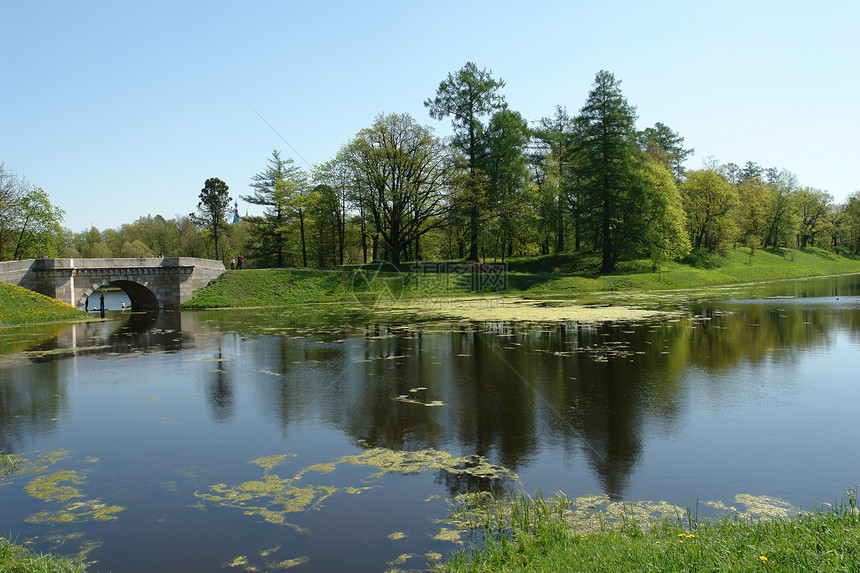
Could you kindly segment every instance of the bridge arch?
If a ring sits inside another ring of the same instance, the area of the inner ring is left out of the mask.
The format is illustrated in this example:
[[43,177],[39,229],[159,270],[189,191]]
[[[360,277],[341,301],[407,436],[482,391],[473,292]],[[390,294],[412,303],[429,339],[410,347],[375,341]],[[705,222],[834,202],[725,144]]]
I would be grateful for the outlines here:
[[161,308],[176,309],[184,302],[191,299],[193,292],[225,272],[223,262],[189,257],[154,258],[37,259],[21,261],[0,262],[0,280],[53,297],[82,309],[87,297],[101,286],[112,284],[122,289],[131,299],[133,307],[157,309]]
[[[115,286],[123,290],[128,297],[130,301],[132,309],[139,310],[155,310],[164,306],[149,284],[128,280],[104,280],[98,281],[85,289],[83,293],[77,302],[77,308],[83,308],[87,298],[100,288],[106,286]],[[94,301],[90,301],[90,308],[97,308],[97,303]]]

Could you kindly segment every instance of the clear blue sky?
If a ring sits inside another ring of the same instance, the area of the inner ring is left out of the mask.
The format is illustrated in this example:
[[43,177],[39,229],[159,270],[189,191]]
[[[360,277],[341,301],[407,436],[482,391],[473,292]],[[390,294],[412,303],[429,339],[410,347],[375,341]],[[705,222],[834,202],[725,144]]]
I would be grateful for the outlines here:
[[801,184],[827,190],[840,201],[860,187],[860,34],[860,1],[713,2],[565,1],[503,2],[324,2],[116,2],[0,0],[0,162],[47,191],[53,203],[66,211],[64,226],[74,230],[115,228],[149,214],[170,217],[194,211],[205,179],[216,176],[229,184],[232,197],[250,193],[248,184],[276,147],[305,167],[326,161],[379,113],[407,112],[446,136],[449,124],[430,120],[422,101],[433,96],[441,80],[470,60],[508,83],[503,91],[510,106],[531,122],[552,114],[558,104],[577,114],[599,69],[607,69],[622,81],[623,93],[638,112],[640,130],[659,121],[678,132],[696,152],[686,166],[698,169],[706,156],[741,164],[750,161],[795,172]]

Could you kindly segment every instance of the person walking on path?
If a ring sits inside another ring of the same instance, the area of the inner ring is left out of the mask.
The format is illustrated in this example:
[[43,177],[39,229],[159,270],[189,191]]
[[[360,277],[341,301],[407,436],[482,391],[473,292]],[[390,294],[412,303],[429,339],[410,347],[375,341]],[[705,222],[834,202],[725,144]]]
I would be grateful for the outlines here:
[[231,257],[230,266],[231,270],[234,270],[235,268],[236,261],[234,257]]
[[99,299],[100,303],[100,311],[102,311],[102,313],[105,309],[105,302],[104,295],[100,295]]
[[243,255],[241,254],[239,254],[238,259],[238,269],[244,269],[244,262],[245,260]]

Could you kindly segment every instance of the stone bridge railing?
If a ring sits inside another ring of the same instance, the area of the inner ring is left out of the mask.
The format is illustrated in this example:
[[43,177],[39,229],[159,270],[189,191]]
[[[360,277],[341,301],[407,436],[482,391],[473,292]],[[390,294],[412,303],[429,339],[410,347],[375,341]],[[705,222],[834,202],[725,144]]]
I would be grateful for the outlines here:
[[191,298],[193,291],[206,285],[211,280],[221,275],[226,270],[220,261],[187,257],[167,258],[35,259],[0,263],[0,280],[39,292],[80,308],[84,308],[84,302],[90,294],[102,286],[113,285],[123,289],[129,297],[133,308],[141,309],[154,308],[175,308]]

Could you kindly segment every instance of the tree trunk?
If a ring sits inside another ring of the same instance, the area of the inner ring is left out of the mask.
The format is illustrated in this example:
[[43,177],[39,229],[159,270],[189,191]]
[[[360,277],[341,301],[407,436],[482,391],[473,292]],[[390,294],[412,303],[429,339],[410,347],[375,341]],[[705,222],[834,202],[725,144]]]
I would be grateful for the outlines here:
[[602,250],[602,256],[601,273],[612,273],[613,267],[611,237],[610,211],[608,181],[604,175],[603,189],[602,222],[601,230]]
[[299,208],[298,212],[299,216],[300,228],[302,255],[303,267],[307,267],[307,259],[306,246],[304,224],[303,214],[303,210]]
[[479,233],[478,214],[477,207],[473,207],[470,213],[470,222],[469,226],[470,240],[469,254],[466,260],[471,261],[478,261],[478,237]]

